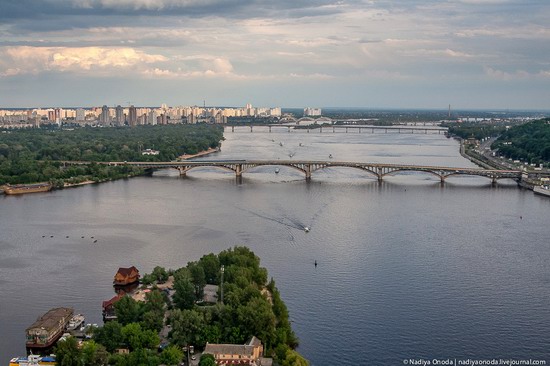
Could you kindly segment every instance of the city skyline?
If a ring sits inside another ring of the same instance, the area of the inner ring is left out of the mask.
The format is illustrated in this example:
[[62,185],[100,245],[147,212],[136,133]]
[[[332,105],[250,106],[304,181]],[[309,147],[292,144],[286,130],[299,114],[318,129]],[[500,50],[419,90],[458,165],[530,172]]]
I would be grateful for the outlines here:
[[199,105],[206,99],[209,105],[260,105],[292,108],[309,106],[332,107],[445,109],[449,103],[456,109],[524,109],[547,110],[550,96],[550,49],[544,47],[550,40],[546,19],[550,16],[550,5],[538,0],[378,1],[301,1],[297,2],[164,0],[25,0],[6,0],[0,15],[0,107],[30,108],[39,106],[142,105],[180,104]]

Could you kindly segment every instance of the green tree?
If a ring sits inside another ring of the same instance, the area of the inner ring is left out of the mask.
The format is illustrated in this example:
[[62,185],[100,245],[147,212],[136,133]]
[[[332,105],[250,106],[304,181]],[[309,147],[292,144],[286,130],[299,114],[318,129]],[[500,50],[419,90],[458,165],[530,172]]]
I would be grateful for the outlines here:
[[116,321],[109,321],[102,327],[97,328],[94,332],[94,336],[93,337],[96,342],[102,345],[106,348],[108,352],[112,352],[116,349],[120,347],[124,340],[122,333],[122,325]]
[[152,274],[155,279],[158,283],[163,283],[167,281],[169,277],[167,272],[164,267],[156,266],[153,270]]
[[178,347],[173,345],[166,347],[162,352],[160,356],[160,359],[163,364],[168,365],[175,365],[179,364],[182,359],[183,359],[184,355],[183,351]]
[[201,356],[199,363],[199,366],[216,366],[216,364],[214,356],[211,354],[207,354],[203,353]]
[[62,366],[82,366],[82,355],[81,351],[78,347],[78,343],[75,337],[68,337],[67,339],[57,342],[55,349],[56,361],[57,365]]
[[142,307],[140,303],[135,300],[130,296],[124,296],[118,301],[114,304],[115,309],[115,313],[117,317],[117,321],[123,325],[132,323],[139,322],[142,312]]
[[204,295],[204,288],[206,284],[206,278],[204,270],[202,266],[199,263],[193,262],[189,263],[187,267],[190,270],[193,286],[194,284],[195,296],[196,299],[202,299]]
[[187,271],[183,271],[175,274],[174,283],[174,287],[175,293],[173,299],[175,306],[180,309],[189,309],[193,308],[195,301],[195,288],[192,283],[191,278]]
[[200,313],[194,310],[181,310],[177,309],[172,311],[171,318],[172,329],[171,336],[172,339],[175,344],[183,346],[190,345],[202,346],[201,331],[205,325],[204,319]]
[[104,366],[108,364],[109,354],[104,346],[93,341],[88,341],[83,344],[82,349],[82,366]]
[[124,341],[131,351],[137,350],[145,348],[152,349],[156,348],[159,345],[160,341],[158,334],[156,332],[146,329],[142,329],[140,325],[136,323],[131,323],[124,326],[121,331]]

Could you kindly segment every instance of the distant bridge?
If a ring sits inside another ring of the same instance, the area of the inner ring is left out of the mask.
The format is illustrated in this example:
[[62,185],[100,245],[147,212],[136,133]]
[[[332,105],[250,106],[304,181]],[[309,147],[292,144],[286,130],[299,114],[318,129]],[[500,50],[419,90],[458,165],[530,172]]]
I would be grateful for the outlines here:
[[420,127],[415,125],[379,126],[361,125],[333,125],[327,126],[312,124],[307,125],[287,124],[248,124],[244,125],[240,125],[224,126],[225,129],[230,129],[232,133],[237,129],[244,129],[254,133],[254,129],[262,131],[266,129],[271,133],[273,128],[283,129],[286,128],[289,133],[292,129],[299,130],[305,130],[306,134],[312,131],[321,133],[329,131],[334,133],[338,130],[345,130],[346,133],[351,132],[367,132],[374,133],[374,131],[384,131],[384,133],[389,133],[425,134],[432,133],[443,134],[449,130],[447,128],[434,126],[430,127],[424,126]]
[[[442,183],[449,177],[456,176],[479,176],[489,178],[495,185],[499,179],[512,179],[518,182],[522,179],[522,172],[517,170],[503,170],[468,168],[445,167],[439,166],[407,165],[354,162],[324,161],[285,160],[201,160],[195,161],[149,162],[95,162],[99,164],[113,166],[134,166],[149,170],[153,170],[171,168],[179,170],[180,174],[184,175],[192,169],[202,167],[215,167],[234,172],[237,177],[241,177],[243,173],[260,166],[275,166],[288,167],[303,173],[307,181],[311,179],[312,173],[327,168],[341,167],[358,169],[366,172],[374,176],[381,182],[384,177],[398,174],[402,172],[422,172],[438,177]],[[90,164],[93,162],[75,161],[64,161],[63,165],[83,165]]]

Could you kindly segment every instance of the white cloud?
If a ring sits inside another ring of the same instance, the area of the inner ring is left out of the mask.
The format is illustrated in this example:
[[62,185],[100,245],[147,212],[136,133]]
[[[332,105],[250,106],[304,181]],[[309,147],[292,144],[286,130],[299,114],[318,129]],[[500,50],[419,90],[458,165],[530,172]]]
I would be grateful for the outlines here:
[[20,46],[18,47],[6,47],[0,48],[0,73],[4,76],[19,74],[35,74],[46,71],[81,72],[96,71],[121,70],[159,62],[164,62],[168,60],[165,56],[154,54],[148,54],[143,51],[129,48],[79,47],[75,48],[59,47],[38,47]]

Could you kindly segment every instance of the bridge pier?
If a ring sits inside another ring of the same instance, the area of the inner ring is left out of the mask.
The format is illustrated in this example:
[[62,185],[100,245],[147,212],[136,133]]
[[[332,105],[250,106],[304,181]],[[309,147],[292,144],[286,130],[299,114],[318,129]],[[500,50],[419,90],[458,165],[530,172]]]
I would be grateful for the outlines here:
[[311,164],[306,164],[305,167],[305,177],[306,181],[310,181],[311,179]]
[[250,125],[250,130],[251,134],[253,131],[253,127],[254,126]]
[[242,177],[242,164],[236,164],[235,169],[236,177],[238,178]]
[[492,187],[496,187],[497,183],[497,177],[494,175],[493,174],[491,181],[491,185]]
[[186,176],[186,174],[189,169],[187,167],[183,166],[177,168],[179,172],[180,176]]
[[233,133],[234,131],[234,126],[231,126],[231,129]]

